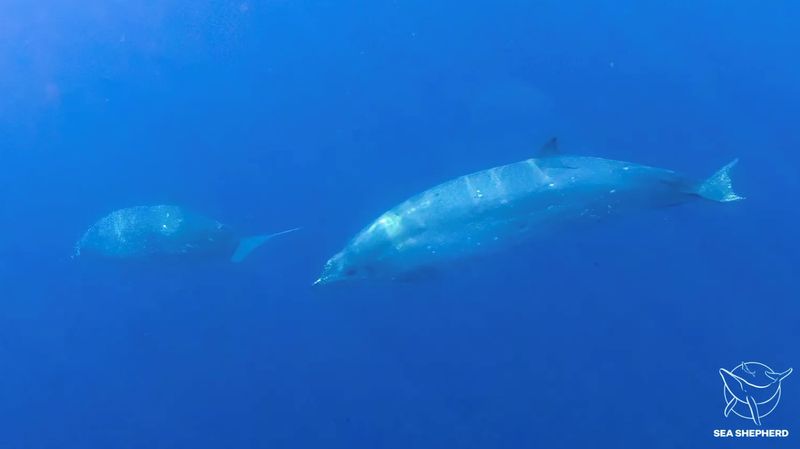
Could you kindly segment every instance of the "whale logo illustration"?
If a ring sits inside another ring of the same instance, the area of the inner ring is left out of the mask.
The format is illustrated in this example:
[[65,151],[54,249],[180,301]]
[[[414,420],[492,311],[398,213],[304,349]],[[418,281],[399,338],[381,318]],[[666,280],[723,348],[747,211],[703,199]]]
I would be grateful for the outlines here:
[[752,420],[757,426],[761,426],[761,420],[772,412],[778,405],[781,395],[781,382],[793,372],[792,367],[780,373],[760,362],[743,362],[731,370],[721,368],[719,372],[724,384],[724,396],[726,403],[723,416],[728,417],[732,412],[741,418]]

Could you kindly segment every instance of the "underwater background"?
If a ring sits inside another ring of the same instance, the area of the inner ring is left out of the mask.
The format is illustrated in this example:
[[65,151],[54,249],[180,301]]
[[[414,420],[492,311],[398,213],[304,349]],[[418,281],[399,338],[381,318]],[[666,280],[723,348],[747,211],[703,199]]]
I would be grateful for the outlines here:
[[[390,1],[50,1],[1,0],[0,5],[0,399],[0,448],[612,448],[799,447],[800,380],[793,375],[784,381],[781,402],[763,426],[792,432],[786,439],[717,439],[713,429],[754,428],[744,419],[723,416],[725,403],[719,369],[757,360],[780,370],[798,366],[800,139],[800,3],[788,1]],[[459,175],[531,157],[552,136],[560,137],[562,151],[667,167],[701,179],[738,156],[733,183],[746,201],[727,204],[695,203],[653,212],[536,242],[469,262],[433,280],[310,288],[326,260],[372,219],[407,197]],[[100,217],[124,206],[176,203],[222,221],[247,235],[303,226],[303,231],[269,242],[242,263],[84,263],[70,257],[81,234]]]

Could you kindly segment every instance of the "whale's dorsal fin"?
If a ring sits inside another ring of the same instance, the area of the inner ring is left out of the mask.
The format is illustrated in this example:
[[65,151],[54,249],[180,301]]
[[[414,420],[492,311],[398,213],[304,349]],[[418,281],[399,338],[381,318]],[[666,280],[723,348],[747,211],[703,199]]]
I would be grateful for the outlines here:
[[565,164],[563,159],[560,158],[562,155],[559,149],[557,138],[554,137],[544,144],[536,154],[537,163],[540,167],[556,169],[575,169],[578,167]]
[[561,154],[559,149],[557,137],[553,137],[544,144],[540,149],[537,154],[537,158],[543,158],[559,156]]

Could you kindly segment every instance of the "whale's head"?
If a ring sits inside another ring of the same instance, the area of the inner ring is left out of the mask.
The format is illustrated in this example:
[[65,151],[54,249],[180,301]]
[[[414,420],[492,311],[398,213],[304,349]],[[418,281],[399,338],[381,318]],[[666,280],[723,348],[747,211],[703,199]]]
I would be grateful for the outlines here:
[[353,281],[370,279],[376,280],[390,277],[391,269],[386,262],[387,256],[391,255],[396,249],[394,243],[398,235],[402,233],[404,228],[399,217],[391,212],[387,212],[357,234],[342,251],[330,258],[327,262],[320,277],[313,285],[322,285],[345,281]]
[[375,273],[375,268],[369,261],[362,258],[345,250],[333,256],[327,261],[319,278],[312,284],[316,286],[348,281],[362,280],[374,277]]

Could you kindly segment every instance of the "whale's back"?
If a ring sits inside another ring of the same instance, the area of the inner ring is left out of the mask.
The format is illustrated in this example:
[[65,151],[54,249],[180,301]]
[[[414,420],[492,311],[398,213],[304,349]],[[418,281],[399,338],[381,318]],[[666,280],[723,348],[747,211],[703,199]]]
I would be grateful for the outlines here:
[[209,218],[190,213],[177,206],[165,205],[139,206],[118,210],[104,217],[90,227],[78,243],[78,253],[83,254],[91,254],[114,258],[132,258],[162,255],[176,255],[192,253],[231,252],[235,246],[236,239],[225,226]]

